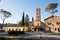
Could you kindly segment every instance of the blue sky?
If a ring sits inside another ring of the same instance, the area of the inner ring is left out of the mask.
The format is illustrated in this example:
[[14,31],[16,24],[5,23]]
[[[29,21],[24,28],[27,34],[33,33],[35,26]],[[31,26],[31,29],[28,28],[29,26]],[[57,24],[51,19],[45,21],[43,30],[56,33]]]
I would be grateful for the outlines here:
[[[60,16],[60,0],[1,0],[0,5],[0,9],[3,9],[8,11],[12,13],[12,16],[6,19],[5,22],[6,23],[17,23],[21,20],[23,12],[24,11],[26,16],[26,14],[28,14],[30,19],[30,22],[33,16],[35,20],[36,17],[36,8],[40,8],[41,12],[41,21],[44,21],[44,19],[50,16],[52,16],[47,12],[45,12],[45,8],[48,4],[56,2],[59,4],[57,8],[58,12],[57,12],[53,15]],[[0,17],[0,23],[2,23],[2,21]],[[0,16],[1,17],[1,14]]]

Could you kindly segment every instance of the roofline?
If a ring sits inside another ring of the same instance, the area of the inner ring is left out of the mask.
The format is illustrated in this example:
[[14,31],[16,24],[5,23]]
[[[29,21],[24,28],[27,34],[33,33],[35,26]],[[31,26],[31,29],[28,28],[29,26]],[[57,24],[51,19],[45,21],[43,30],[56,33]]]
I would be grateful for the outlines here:
[[44,20],[44,21],[51,18],[52,17],[56,17],[60,18],[59,16],[51,16],[45,19]]

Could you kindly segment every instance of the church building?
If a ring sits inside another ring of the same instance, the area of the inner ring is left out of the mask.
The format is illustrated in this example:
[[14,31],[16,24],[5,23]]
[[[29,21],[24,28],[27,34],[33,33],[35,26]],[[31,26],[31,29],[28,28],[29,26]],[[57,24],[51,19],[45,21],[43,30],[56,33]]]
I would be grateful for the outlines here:
[[44,18],[44,22],[41,21],[41,12],[40,8],[36,8],[36,19],[30,22],[29,23],[29,27],[24,27],[26,28],[19,26],[13,26],[3,27],[3,30],[7,31],[12,30],[10,31],[15,30],[19,29],[17,30],[19,31],[23,31],[23,28],[27,33],[28,29],[30,31],[34,31],[32,32],[36,31],[34,32],[45,31],[43,32],[48,31],[56,33],[60,33],[60,17],[56,16],[52,16],[45,19]]
[[52,16],[50,17],[49,17],[45,19],[44,18],[45,25],[49,27],[48,28],[46,27],[46,30],[57,33],[60,32],[60,17],[56,16]]

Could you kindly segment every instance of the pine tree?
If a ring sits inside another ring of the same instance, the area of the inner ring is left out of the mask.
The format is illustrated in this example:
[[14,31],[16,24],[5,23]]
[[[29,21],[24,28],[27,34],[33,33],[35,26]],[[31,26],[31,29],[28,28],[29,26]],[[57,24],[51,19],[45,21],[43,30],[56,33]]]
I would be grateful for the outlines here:
[[45,11],[50,13],[52,17],[53,16],[55,15],[52,15],[58,11],[57,9],[56,11],[56,9],[58,5],[58,3],[52,3],[48,4],[48,5],[45,9]]

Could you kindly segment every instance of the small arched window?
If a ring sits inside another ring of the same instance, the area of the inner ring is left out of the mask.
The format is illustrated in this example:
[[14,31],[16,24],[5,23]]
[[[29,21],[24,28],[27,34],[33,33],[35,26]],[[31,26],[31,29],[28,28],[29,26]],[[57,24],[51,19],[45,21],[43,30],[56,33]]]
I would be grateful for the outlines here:
[[17,29],[16,30],[17,32]]
[[7,30],[10,31],[11,31],[11,29]]
[[14,31],[14,29],[11,30]]
[[57,22],[57,25],[60,25],[60,22]]
[[51,25],[51,22],[48,22],[48,25]]
[[57,29],[58,28],[55,28],[55,32]]
[[21,31],[21,29],[18,30]]

